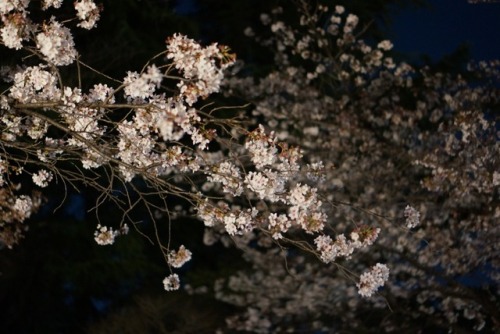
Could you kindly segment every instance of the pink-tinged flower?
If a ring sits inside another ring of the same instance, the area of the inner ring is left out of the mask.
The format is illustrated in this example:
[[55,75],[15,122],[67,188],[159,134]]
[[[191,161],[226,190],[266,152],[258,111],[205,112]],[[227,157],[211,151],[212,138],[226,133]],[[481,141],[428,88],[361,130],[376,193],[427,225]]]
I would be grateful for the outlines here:
[[375,266],[370,269],[370,271],[363,273],[360,278],[360,281],[357,285],[359,294],[364,297],[369,297],[388,280],[389,274],[389,268],[384,264],[377,263]]
[[168,264],[175,268],[179,268],[183,266],[184,264],[190,260],[191,260],[192,254],[188,249],[186,249],[184,245],[181,245],[178,251],[170,251],[168,255]]
[[163,280],[164,288],[167,291],[173,291],[178,290],[180,286],[180,282],[179,278],[177,274],[172,274],[168,276]]
[[44,169],[41,169],[38,173],[34,174],[33,173],[32,179],[35,184],[42,188],[47,187],[50,182],[53,178],[53,176],[51,172]]
[[57,66],[69,65],[75,60],[78,54],[75,48],[73,37],[69,29],[63,26],[52,17],[49,24],[44,25],[42,31],[36,37],[36,42],[37,46],[47,62],[51,63]]

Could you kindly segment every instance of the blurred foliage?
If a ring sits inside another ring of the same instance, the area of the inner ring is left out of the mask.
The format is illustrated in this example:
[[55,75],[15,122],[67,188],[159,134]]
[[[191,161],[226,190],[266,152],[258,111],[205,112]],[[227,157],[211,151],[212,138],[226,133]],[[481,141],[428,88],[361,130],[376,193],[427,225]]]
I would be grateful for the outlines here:
[[133,303],[117,310],[112,314],[89,327],[88,333],[95,334],[113,334],[117,333],[126,334],[149,333],[213,333],[224,321],[224,311],[228,306],[206,297],[200,296],[192,297],[180,292],[175,292],[170,295],[161,294],[151,295],[140,295],[133,298]]

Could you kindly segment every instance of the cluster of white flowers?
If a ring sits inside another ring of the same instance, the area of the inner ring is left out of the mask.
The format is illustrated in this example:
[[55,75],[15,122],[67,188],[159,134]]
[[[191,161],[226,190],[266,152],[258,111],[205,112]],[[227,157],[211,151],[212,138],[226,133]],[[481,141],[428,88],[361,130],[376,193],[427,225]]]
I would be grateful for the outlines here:
[[269,228],[273,238],[277,240],[281,239],[283,237],[282,233],[286,233],[291,226],[292,226],[292,222],[289,219],[286,214],[281,214],[271,213],[268,217]]
[[245,143],[245,147],[251,154],[252,161],[255,165],[257,169],[261,169],[268,165],[272,165],[276,161],[277,157],[278,150],[276,146],[275,147],[276,139],[273,133],[267,135],[263,126],[259,124],[259,127],[251,133],[249,140]]
[[[132,118],[122,120],[118,126],[119,135],[117,156],[124,164],[119,167],[126,181],[130,181],[137,173],[136,168],[146,168],[155,175],[167,175],[176,170],[182,172],[195,172],[200,168],[199,160],[194,152],[186,150],[173,142],[178,141],[185,136],[190,136],[193,143],[199,150],[205,150],[207,146],[216,136],[215,130],[202,127],[204,121],[198,114],[197,110],[188,106],[190,104],[181,91],[179,95],[167,98],[162,94],[155,94],[165,76],[156,65],[149,65],[142,74],[135,72],[129,72],[124,80],[124,91],[126,99],[135,104],[144,104],[144,107],[136,108]],[[189,51],[199,55],[188,58],[194,68],[203,67],[204,58],[196,52],[204,52],[200,45],[182,35],[176,35],[167,41],[168,54],[172,54],[178,41],[189,41],[190,49],[184,50],[186,57]],[[158,135],[165,141],[168,145],[159,140]],[[200,78],[190,78],[190,80],[197,80]],[[185,69],[179,68],[182,74]]]
[[[42,30],[42,32],[36,35],[35,40],[40,52],[45,56],[45,60],[53,64],[58,66],[71,64],[77,56],[77,52],[74,48],[73,38],[69,29],[63,26],[52,17],[49,23],[38,24],[33,22],[27,17],[29,13],[27,10],[30,0],[9,0],[0,2],[0,13],[3,24],[0,28],[0,35],[3,43],[6,47],[14,49],[21,49],[23,46],[23,41],[29,39],[31,33]],[[90,29],[94,27],[96,22],[99,18],[100,10],[98,6],[91,0],[79,0],[74,2],[75,9],[77,13],[77,17],[80,21],[78,26],[86,29]],[[62,4],[62,0],[43,0],[41,9],[46,10],[51,7],[56,8],[60,8]]]
[[288,214],[291,219],[298,222],[307,233],[320,232],[324,227],[327,217],[325,213],[321,210],[322,202],[317,198],[316,189],[305,185],[298,184],[290,191],[289,202],[292,206],[289,210]]
[[[231,163],[225,161],[221,163],[211,171],[208,181],[222,184],[223,191],[233,196],[245,195],[248,199],[263,201],[277,205],[285,205],[289,206],[287,214],[271,212],[263,215],[254,208],[246,211],[236,207],[232,210],[226,205],[212,205],[204,201],[198,207],[198,214],[207,226],[223,226],[225,231],[231,235],[240,235],[251,231],[258,226],[267,228],[275,240],[283,239],[283,234],[289,231],[292,227],[301,229],[310,234],[316,233],[323,230],[327,217],[322,207],[323,203],[318,198],[316,188],[305,184],[297,183],[295,179],[301,167],[298,162],[301,156],[300,150],[277,141],[273,133],[267,134],[264,128],[261,124],[258,128],[248,134],[244,147],[250,152],[250,159],[256,170],[247,172],[242,176],[240,170]],[[318,174],[322,163],[317,163],[314,168]]]
[[223,76],[223,70],[234,63],[233,57],[228,52],[228,48],[214,44],[204,48],[193,40],[179,34],[173,34],[175,35],[167,40],[167,58],[173,60],[176,69],[180,71],[184,79],[178,85],[181,94],[189,106],[195,103],[200,97],[203,98],[211,94],[219,91]]
[[9,96],[15,100],[22,103],[33,103],[53,100],[60,98],[60,91],[57,85],[57,77],[51,72],[45,70],[46,66],[42,65],[29,67],[16,73],[13,79],[14,82],[10,90]]
[[213,205],[207,200],[206,200],[198,204],[197,210],[199,216],[207,227],[214,227],[223,226],[225,231],[231,236],[238,235],[242,235],[251,231],[257,226],[257,216],[259,212],[256,208],[252,207],[251,209],[243,210],[236,206],[232,209],[224,202],[219,202],[217,206]]
[[[85,99],[80,89],[76,88],[65,87],[63,92],[62,101],[64,105],[59,109],[61,110],[69,129],[83,138],[87,140],[91,140],[98,136],[103,135],[104,129],[98,125],[98,121],[102,118],[102,113],[98,108],[81,107],[77,106]],[[79,146],[88,146],[79,139],[73,138],[70,142],[72,145]]]
[[102,226],[98,223],[96,231],[94,233],[94,238],[98,245],[110,245],[114,244],[115,238],[118,234],[118,232],[113,230],[111,227]]
[[127,224],[123,224],[123,226],[118,230],[113,230],[113,228],[105,226],[98,224],[94,233],[94,239],[98,245],[111,245],[114,243],[117,236],[124,235],[128,234],[129,228]]
[[22,49],[22,44],[23,36],[19,26],[14,23],[15,22],[10,21],[5,23],[4,27],[0,28],[0,35],[5,46],[9,48],[16,49]]
[[20,195],[16,200],[13,207],[13,210],[17,212],[21,220],[28,219],[31,215],[33,207],[33,202],[31,198],[25,195]]
[[38,173],[33,174],[32,179],[35,184],[42,188],[47,187],[50,182],[52,181],[53,177],[53,176],[52,172],[42,169],[38,171]]
[[229,235],[233,236],[239,234],[244,234],[253,230],[256,226],[255,222],[255,218],[259,212],[254,208],[243,211],[238,210],[236,213],[232,212],[227,213],[223,218],[223,223],[226,231]]
[[[137,168],[150,168],[150,172],[156,175],[168,175],[176,169],[183,171],[196,171],[200,168],[196,163],[196,158],[189,156],[181,146],[173,145],[166,148],[158,141],[158,132],[165,141],[175,141],[180,139],[185,135],[192,132],[194,126],[190,123],[195,110],[187,110],[182,102],[174,99],[169,99],[165,101],[155,101],[151,103],[154,107],[146,109],[138,108],[132,120],[124,120],[118,124],[119,138],[118,146],[119,151],[117,155],[124,163]],[[120,169],[126,180],[131,180],[137,172],[123,164]]]
[[241,182],[241,172],[239,168],[229,161],[225,161],[221,163],[211,171],[206,181],[213,182],[218,182],[222,183],[223,187],[223,191],[230,194],[234,196],[239,196],[243,191],[243,185]]
[[384,264],[377,263],[375,266],[370,269],[370,271],[363,273],[360,277],[360,281],[357,285],[359,294],[364,297],[369,297],[382,286],[383,286],[389,277],[389,268]]
[[353,32],[357,26],[359,22],[359,18],[356,15],[349,13],[346,19],[346,22],[343,29],[345,34],[349,34]]
[[415,227],[419,225],[420,223],[420,214],[416,209],[409,205],[407,205],[404,211],[404,215],[406,219],[406,227],[410,229]]
[[20,185],[14,185],[10,184],[9,180],[3,180],[3,174],[8,170],[8,166],[0,159],[0,240],[0,248],[5,246],[10,249],[20,241],[24,237],[24,233],[28,230],[28,226],[25,224],[25,220],[29,218],[33,213],[37,211],[41,204],[41,197],[39,193],[35,192],[30,196],[26,195],[16,195],[15,193],[20,190]]
[[73,37],[69,29],[63,26],[52,17],[49,24],[43,25],[42,30],[36,37],[37,46],[42,54],[43,54],[46,61],[57,66],[68,65],[74,62],[78,54],[75,48]]
[[0,14],[2,14],[3,15],[15,10],[21,10],[25,9],[28,5],[29,4],[29,0],[10,0],[6,1],[1,1],[0,4]]
[[381,230],[380,228],[373,228],[369,226],[363,225],[358,227],[353,231],[351,232],[350,236],[357,248],[367,247],[373,244],[378,237]]
[[393,43],[388,40],[384,40],[380,42],[379,42],[377,46],[380,50],[381,49],[385,51],[388,51],[392,49],[393,47]]
[[321,235],[315,238],[316,249],[317,249],[320,255],[321,260],[326,263],[334,262],[337,257],[344,257],[349,258],[356,248],[356,244],[350,240],[346,239],[345,235],[339,234],[334,242],[331,237],[327,235]]
[[77,16],[79,20],[81,20],[78,26],[88,30],[93,28],[96,26],[96,22],[100,19],[100,10],[98,6],[91,0],[79,0],[74,2],[74,7],[77,12]]
[[275,172],[269,169],[259,172],[249,172],[245,177],[244,182],[248,189],[255,193],[259,198],[271,201],[272,202],[276,202],[282,198],[282,193],[284,190],[284,186],[285,180],[282,176]]
[[155,65],[147,66],[146,72],[140,74],[136,72],[127,72],[127,76],[124,80],[125,87],[124,91],[127,97],[145,99],[153,96],[156,88],[159,87],[163,78],[163,75],[159,69]]
[[172,274],[168,276],[163,280],[164,288],[167,291],[173,291],[178,290],[180,286],[180,282],[179,277],[177,274]]
[[95,84],[89,91],[89,93],[87,97],[87,99],[89,103],[100,102],[106,102],[111,104],[115,103],[115,101],[114,92],[112,88],[107,86],[106,84],[102,84],[98,83],[100,84]]
[[22,41],[27,38],[28,31],[33,31],[27,18],[27,13],[26,9],[29,3],[29,0],[14,0],[10,1],[0,1],[0,10],[1,20],[3,24],[0,29],[0,34],[3,43],[7,48],[18,49],[22,48]]
[[63,0],[42,0],[42,9],[45,10],[49,8],[49,7],[60,8],[62,4]]
[[170,266],[175,267],[173,268],[178,268],[182,267],[185,263],[191,260],[192,254],[188,249],[186,249],[184,245],[181,245],[177,251],[173,250],[168,253],[167,260]]

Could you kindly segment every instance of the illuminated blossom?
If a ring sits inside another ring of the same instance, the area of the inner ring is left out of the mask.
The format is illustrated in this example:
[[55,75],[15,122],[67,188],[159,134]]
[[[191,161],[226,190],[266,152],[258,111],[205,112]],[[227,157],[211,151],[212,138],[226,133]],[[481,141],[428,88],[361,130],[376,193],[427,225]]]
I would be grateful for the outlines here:
[[32,179],[35,184],[42,188],[47,187],[51,180],[52,180],[53,176],[52,172],[48,171],[44,169],[41,169],[38,173],[34,174],[33,173]]
[[22,33],[18,26],[12,22],[7,22],[0,30],[0,35],[5,46],[9,48],[15,49],[17,50],[22,48]]
[[179,268],[183,266],[184,264],[190,260],[191,260],[192,253],[182,245],[181,245],[177,251],[170,251],[168,255],[168,262],[171,266],[175,268]]
[[179,277],[177,274],[172,274],[168,276],[163,280],[164,288],[167,291],[173,291],[178,290],[180,286],[180,282]]
[[111,245],[114,243],[115,239],[118,234],[117,231],[113,231],[113,229],[109,227],[109,228],[105,226],[101,226],[99,223],[96,230],[94,233],[94,238],[98,245]]
[[357,285],[359,294],[364,297],[369,297],[385,283],[388,279],[389,275],[389,271],[388,267],[384,264],[377,263],[375,266],[370,269],[370,271],[363,273],[360,277],[360,281]]
[[81,22],[77,25],[85,29],[90,29],[96,26],[96,22],[100,19],[100,11],[97,5],[91,0],[79,0],[74,3],[75,10],[77,11],[77,16]]
[[77,56],[78,55],[74,45],[73,37],[69,29],[63,26],[52,17],[49,24],[43,26],[43,31],[36,35],[36,40],[37,46],[48,62],[58,66],[67,65],[73,63]]

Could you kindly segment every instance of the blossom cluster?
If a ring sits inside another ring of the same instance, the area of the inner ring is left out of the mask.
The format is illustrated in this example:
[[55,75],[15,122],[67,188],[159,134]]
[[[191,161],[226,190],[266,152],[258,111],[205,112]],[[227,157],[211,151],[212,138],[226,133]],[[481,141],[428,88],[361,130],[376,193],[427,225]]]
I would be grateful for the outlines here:
[[418,211],[414,208],[408,205],[405,209],[404,211],[404,215],[406,220],[406,224],[407,228],[413,228],[419,225],[420,221],[420,215]]
[[215,205],[205,202],[200,203],[198,211],[206,226],[223,225],[230,235],[245,233],[257,228],[265,228],[272,234],[274,239],[282,239],[284,234],[292,227],[301,229],[309,234],[317,233],[323,230],[327,216],[323,209],[323,203],[318,197],[317,191],[314,187],[296,182],[296,174],[300,172],[301,167],[299,163],[301,155],[300,150],[295,147],[289,147],[283,143],[278,142],[273,132],[267,133],[261,124],[255,131],[250,132],[244,146],[247,151],[254,169],[243,174],[239,168],[228,162],[223,162],[209,172],[208,181],[222,184],[223,191],[233,196],[245,196],[253,201],[265,201],[275,205],[288,206],[287,213],[271,212],[267,214],[262,214],[256,209],[246,210],[232,209],[226,205]]
[[179,289],[180,287],[180,283],[179,276],[176,274],[172,274],[168,276],[163,280],[164,288],[167,291],[174,291]]
[[122,225],[122,226],[119,230],[115,230],[111,227],[103,226],[98,224],[94,233],[94,239],[98,245],[104,246],[105,245],[110,245],[114,244],[116,236],[124,235],[128,234],[129,229],[127,224]]
[[[24,234],[28,228],[26,221],[40,208],[42,201],[40,193],[34,192],[30,195],[24,194],[20,195],[16,194],[17,190],[19,189],[19,185],[15,185],[9,184],[0,177],[1,184],[0,191],[0,248],[6,247],[9,248],[13,248],[24,236]],[[0,160],[0,173],[3,174],[2,166],[4,165],[4,161]]]
[[39,173],[34,174],[32,178],[34,183],[38,186],[42,188],[43,188],[47,187],[49,183],[52,179],[53,177],[52,173],[46,170],[43,169],[38,172]]
[[[33,44],[42,55],[44,60],[51,64],[58,66],[68,65],[74,62],[78,54],[75,48],[73,37],[69,29],[52,17],[48,21],[41,24],[32,21],[29,16],[29,9],[30,1],[26,0],[14,0],[10,1],[3,1],[0,5],[0,12],[2,24],[0,26],[0,34],[2,44],[9,48],[18,50],[29,44]],[[95,4],[93,0],[81,0],[73,2],[79,21],[78,26],[87,29],[93,28],[99,18],[100,8]],[[42,1],[42,10],[46,10],[52,7],[57,8],[61,7],[62,0],[50,0],[46,1]]]
[[337,257],[344,257],[349,258],[354,251],[359,248],[363,248],[372,245],[377,238],[380,231],[380,228],[373,228],[366,226],[358,228],[350,234],[350,239],[347,239],[344,234],[338,234],[334,242],[329,235],[320,235],[314,240],[317,250],[319,251],[321,260],[326,263],[334,262]]
[[181,245],[177,251],[173,250],[169,252],[167,260],[168,260],[169,265],[170,265],[175,268],[179,268],[181,267],[187,262],[191,260],[192,253],[187,249],[186,249],[184,245]]
[[178,70],[184,79],[178,83],[181,95],[189,106],[195,103],[199,98],[203,98],[213,93],[218,92],[223,78],[223,70],[232,64],[234,60],[226,47],[213,44],[203,48],[193,40],[179,34],[175,34],[167,40],[167,58],[172,60],[176,69]]
[[[430,315],[440,321],[443,329],[466,323],[475,330],[495,321],[497,316],[479,296],[497,289],[498,276],[488,268],[499,268],[496,258],[497,221],[499,216],[498,131],[499,119],[497,114],[499,61],[471,63],[465,75],[450,74],[431,67],[413,67],[406,63],[394,61],[391,56],[392,42],[385,40],[371,44],[360,39],[360,20],[340,5],[330,9],[323,6],[312,7],[303,2],[298,23],[284,22],[283,7],[261,15],[262,23],[270,33],[258,35],[250,27],[244,32],[258,43],[271,49],[275,59],[275,69],[259,77],[242,75],[225,80],[226,95],[236,95],[254,103],[253,115],[262,118],[279,139],[301,146],[304,159],[314,164],[323,160],[321,181],[314,186],[319,194],[328,194],[321,200],[334,206],[324,223],[337,233],[320,233],[314,236],[314,251],[323,262],[337,261],[358,249],[368,261],[381,262],[382,258],[391,268],[391,279],[386,281],[383,293],[406,307],[398,312],[400,321],[380,320],[386,331],[396,331],[413,326]],[[271,323],[286,323],[288,314],[271,314],[265,306],[256,308],[254,299],[238,300],[230,302],[247,308],[231,319],[229,327],[244,330],[257,329],[266,322],[257,319],[272,319]],[[321,292],[315,297],[336,307],[340,314],[348,308],[353,315],[343,315],[339,322],[355,326],[364,326],[358,315],[367,310],[356,298],[356,293],[343,297],[345,302],[336,304]],[[258,275],[267,275],[275,280],[259,297],[278,309],[287,303],[263,298],[277,286],[286,286],[286,279],[269,274],[240,272],[239,282],[253,282],[257,287]],[[442,286],[450,278],[462,278],[475,271],[487,272],[483,282],[490,287],[471,290],[464,282]],[[268,216],[272,226],[279,225],[289,229],[288,218],[282,211]],[[366,274],[371,283],[359,285],[360,292],[367,296],[373,294],[378,279]],[[306,270],[319,281],[336,274],[332,271],[321,272],[316,265]],[[379,246],[368,251],[358,243],[370,243],[376,238]],[[244,294],[253,288],[242,283],[232,291]],[[386,302],[373,295],[370,299],[377,307],[386,308]],[[395,223],[402,215],[406,229],[397,228]],[[274,159],[273,155],[257,154],[259,161]],[[331,314],[317,306],[313,314]],[[290,287],[288,294],[298,294],[295,287]],[[401,202],[414,204],[401,208]],[[363,222],[353,230],[350,225]],[[340,285],[343,278],[339,277],[335,284]],[[255,259],[260,265],[266,260]],[[318,177],[314,171],[308,177]],[[362,263],[367,269],[372,264]]]
[[379,287],[383,286],[388,279],[389,275],[389,270],[387,266],[383,264],[378,263],[367,272],[363,273],[360,278],[360,282],[357,285],[359,289],[359,294],[365,297],[371,296]]

